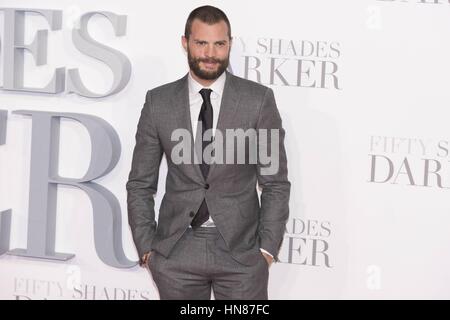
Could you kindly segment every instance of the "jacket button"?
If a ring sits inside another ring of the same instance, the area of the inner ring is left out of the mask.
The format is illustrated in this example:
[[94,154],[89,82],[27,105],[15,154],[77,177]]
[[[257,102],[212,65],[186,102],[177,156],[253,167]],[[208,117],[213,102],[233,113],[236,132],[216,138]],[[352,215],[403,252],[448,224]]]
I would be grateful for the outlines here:
[[192,210],[189,214],[190,217],[194,217],[195,215],[195,214]]
[[204,188],[207,189],[209,189],[210,185],[209,187],[209,184],[205,184]]

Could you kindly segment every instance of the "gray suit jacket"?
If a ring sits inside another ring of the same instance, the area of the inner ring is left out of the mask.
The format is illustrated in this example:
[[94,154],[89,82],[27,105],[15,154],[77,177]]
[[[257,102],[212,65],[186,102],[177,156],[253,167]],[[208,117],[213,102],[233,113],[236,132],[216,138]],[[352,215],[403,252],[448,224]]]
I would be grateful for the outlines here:
[[[136,145],[134,149],[131,169],[126,187],[127,191],[128,218],[134,242],[140,258],[144,253],[154,250],[167,257],[178,240],[189,226],[194,215],[205,198],[211,216],[234,258],[246,266],[257,262],[261,254],[258,248],[263,248],[272,254],[277,262],[289,213],[290,183],[287,176],[287,162],[284,144],[284,131],[272,89],[257,83],[233,75],[227,72],[217,127],[223,134],[224,140],[222,144],[226,145],[225,129],[279,129],[279,170],[274,175],[261,175],[261,169],[267,165],[260,163],[249,163],[247,151],[245,164],[211,164],[206,182],[198,164],[175,164],[171,158],[172,149],[180,142],[171,140],[171,135],[174,129],[183,128],[189,131],[193,140],[191,124],[187,73],[183,78],[148,91],[137,127],[136,137]],[[157,190],[159,168],[163,152],[166,156],[168,167],[165,193],[160,207],[158,221],[155,220],[154,195]],[[257,183],[262,188],[261,203],[259,203],[256,187]],[[270,146],[270,132],[267,137]]]

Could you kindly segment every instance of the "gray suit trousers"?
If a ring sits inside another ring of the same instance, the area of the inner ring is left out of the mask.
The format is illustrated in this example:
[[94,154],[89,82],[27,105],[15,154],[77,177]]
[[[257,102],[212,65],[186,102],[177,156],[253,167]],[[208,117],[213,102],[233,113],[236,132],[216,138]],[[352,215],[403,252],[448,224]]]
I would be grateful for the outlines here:
[[176,244],[168,258],[156,251],[151,254],[148,264],[149,268],[162,300],[210,300],[212,289],[216,300],[225,299],[229,300],[236,299],[268,300],[268,286],[269,266],[263,255],[253,264],[249,266],[241,264],[231,256],[222,237],[216,227],[201,227],[194,229],[189,227]]

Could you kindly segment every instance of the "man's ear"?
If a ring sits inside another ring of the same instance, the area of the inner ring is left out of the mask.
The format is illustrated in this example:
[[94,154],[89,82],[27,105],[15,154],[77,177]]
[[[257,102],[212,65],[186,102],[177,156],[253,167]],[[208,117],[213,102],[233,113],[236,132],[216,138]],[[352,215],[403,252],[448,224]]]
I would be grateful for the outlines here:
[[183,35],[181,38],[182,45],[185,50],[186,51],[187,51],[188,39]]

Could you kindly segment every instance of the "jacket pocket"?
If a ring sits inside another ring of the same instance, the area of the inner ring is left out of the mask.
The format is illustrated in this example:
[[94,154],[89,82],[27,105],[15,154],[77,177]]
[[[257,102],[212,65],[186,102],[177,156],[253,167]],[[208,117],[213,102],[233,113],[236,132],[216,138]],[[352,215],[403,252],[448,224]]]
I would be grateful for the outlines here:
[[242,217],[247,218],[253,217],[257,217],[259,213],[259,204],[258,199],[251,199],[243,202],[238,202],[238,205],[239,211]]

